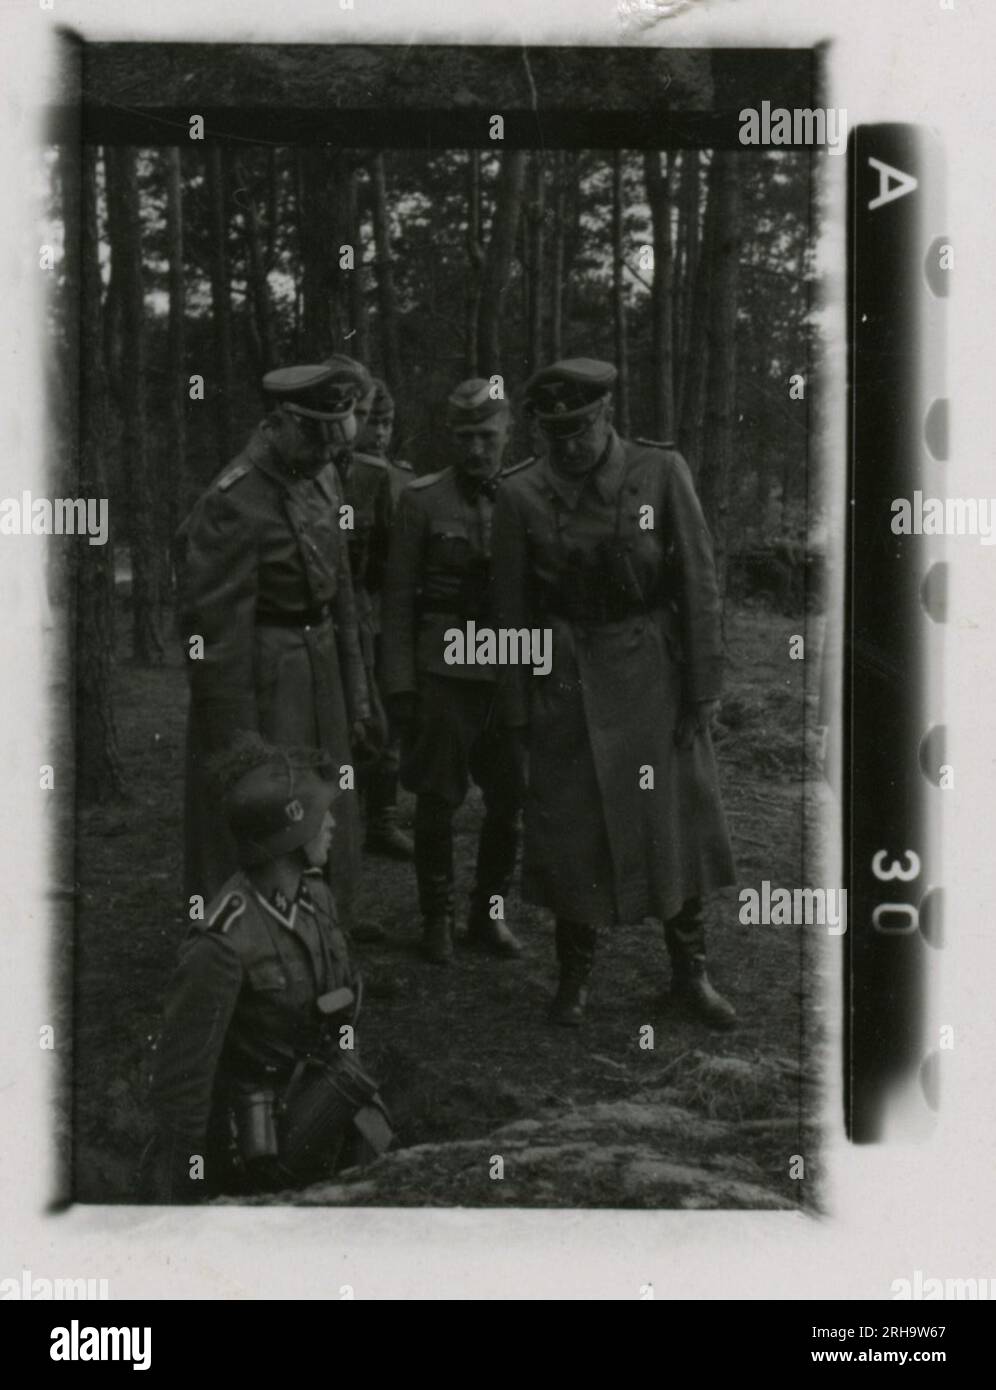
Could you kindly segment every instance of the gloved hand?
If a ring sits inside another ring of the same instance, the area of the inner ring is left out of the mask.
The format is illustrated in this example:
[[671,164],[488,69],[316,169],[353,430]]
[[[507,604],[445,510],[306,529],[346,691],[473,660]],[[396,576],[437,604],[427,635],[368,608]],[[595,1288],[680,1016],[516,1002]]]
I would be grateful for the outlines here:
[[696,736],[705,736],[711,733],[716,723],[720,702],[716,700],[707,700],[696,704],[680,715],[674,736],[675,745],[679,748],[686,750],[692,747]]

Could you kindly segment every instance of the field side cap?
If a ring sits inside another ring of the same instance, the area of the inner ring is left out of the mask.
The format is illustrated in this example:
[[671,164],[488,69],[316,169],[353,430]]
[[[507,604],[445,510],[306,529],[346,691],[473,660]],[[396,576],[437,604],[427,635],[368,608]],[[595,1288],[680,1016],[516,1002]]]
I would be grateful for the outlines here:
[[374,379],[364,364],[346,354],[336,353],[323,360],[322,365],[330,370],[333,381],[340,385],[345,384],[351,385],[355,398],[362,399],[374,391]]
[[379,378],[374,378],[374,398],[370,413],[371,419],[391,415],[395,413],[395,401],[385,382]]
[[493,398],[489,381],[482,378],[471,378],[462,382],[452,391],[447,400],[447,425],[458,434],[462,429],[473,428],[489,419],[507,413],[508,407],[507,402],[503,397]]
[[331,421],[341,420],[351,412],[355,392],[346,392],[339,383],[334,382],[331,371],[320,363],[277,369],[268,373],[262,379],[263,392],[291,413],[308,418]]
[[249,865],[292,851],[313,839],[320,829],[324,815],[340,792],[337,784],[325,779],[312,767],[295,767],[290,758],[278,756],[247,771],[233,786],[225,797],[225,808],[230,828],[237,844],[241,863]]
[[525,405],[527,413],[548,433],[561,437],[569,437],[581,433],[603,400],[611,393],[618,375],[614,364],[588,358],[573,358],[563,360],[537,371],[527,383],[525,390]]

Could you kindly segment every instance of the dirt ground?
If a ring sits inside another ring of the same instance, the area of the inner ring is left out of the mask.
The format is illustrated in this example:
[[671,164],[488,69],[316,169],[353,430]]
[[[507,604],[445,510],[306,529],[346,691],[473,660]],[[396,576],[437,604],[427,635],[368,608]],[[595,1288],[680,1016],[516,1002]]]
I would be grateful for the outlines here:
[[[511,896],[506,915],[526,946],[521,961],[499,962],[461,950],[448,970],[420,959],[414,877],[411,866],[365,858],[360,916],[383,925],[386,939],[354,948],[368,985],[360,1033],[364,1063],[379,1079],[396,1123],[399,1147],[368,1170],[286,1200],[414,1205],[818,1207],[821,1170],[817,1127],[823,1034],[820,977],[833,950],[823,928],[741,926],[736,889],[719,894],[709,906],[710,974],[739,1010],[735,1033],[715,1036],[669,1006],[667,959],[660,924],[635,924],[613,930],[600,944],[587,1026],[577,1032],[550,1027],[543,1015],[555,981],[552,921]],[[188,922],[181,887],[183,735],[187,696],[179,649],[157,670],[131,668],[121,650],[118,728],[131,795],[126,803],[82,809],[78,821],[75,952],[72,1193],[78,1201],[134,1201],[136,1164],[149,1130],[148,1081],[164,990]],[[725,800],[742,886],[800,886],[821,882],[819,816],[826,795],[813,759],[819,620],[784,617],[756,606],[727,610],[728,678],[717,745]],[[481,808],[475,793],[457,821],[458,893],[466,899]],[[789,635],[807,631],[806,661],[789,660]],[[792,1155],[805,1156],[805,1181],[791,1178]],[[654,1049],[640,1048],[641,1027],[653,1026]],[[405,795],[401,815],[408,821],[414,805]]]

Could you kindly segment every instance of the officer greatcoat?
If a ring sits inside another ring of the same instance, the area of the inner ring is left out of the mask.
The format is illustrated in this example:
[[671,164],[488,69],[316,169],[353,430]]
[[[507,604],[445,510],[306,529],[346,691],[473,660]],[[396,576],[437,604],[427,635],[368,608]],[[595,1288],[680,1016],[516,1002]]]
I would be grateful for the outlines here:
[[544,677],[519,666],[501,669],[503,719],[514,728],[528,725],[529,785],[525,806],[524,895],[568,920],[593,923],[639,921],[647,915],[667,919],[706,890],[735,881],[710,738],[698,735],[687,752],[673,743],[679,715],[694,703],[719,698],[721,677],[720,611],[710,537],[684,459],[670,448],[623,441],[613,431],[605,460],[581,481],[564,478],[544,459],[506,481],[498,493],[493,551],[494,609],[502,628],[545,627],[552,629],[552,672]]
[[[235,847],[206,774],[205,761],[239,730],[256,731],[273,744],[311,746],[325,751],[336,768],[351,763],[350,727],[370,712],[346,548],[339,525],[340,491],[331,463],[315,479],[291,479],[280,471],[266,437],[258,431],[247,447],[206,491],[180,529],[181,629],[185,643],[197,635],[203,639],[203,655],[190,648],[191,703],[188,728],[186,815],[186,892],[210,899],[238,864]],[[359,865],[359,823],[355,792],[347,791],[337,802],[337,828],[328,875],[346,924]]]

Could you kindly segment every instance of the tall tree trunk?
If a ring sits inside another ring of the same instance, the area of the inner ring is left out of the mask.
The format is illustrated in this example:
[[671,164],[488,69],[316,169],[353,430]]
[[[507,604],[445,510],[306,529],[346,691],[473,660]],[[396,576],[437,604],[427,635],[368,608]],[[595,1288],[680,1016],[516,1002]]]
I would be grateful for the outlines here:
[[500,329],[503,303],[509,280],[522,204],[526,169],[526,152],[521,150],[507,150],[502,153],[492,230],[484,260],[477,332],[479,368],[483,375],[490,376],[501,372]]
[[563,301],[565,213],[566,195],[566,156],[564,151],[557,151],[555,167],[556,186],[555,190],[553,262],[551,286],[551,330],[550,335],[552,360],[557,362],[563,355]]
[[677,191],[678,219],[677,254],[673,287],[674,311],[675,393],[676,418],[680,421],[686,376],[686,369],[691,333],[691,313],[699,256],[700,199],[701,195],[700,156],[697,150],[688,149],[681,153],[679,186]]
[[703,438],[703,451],[698,490],[713,536],[721,593],[724,588],[726,533],[729,481],[733,453],[736,416],[736,341],[739,274],[740,216],[739,170],[735,153],[716,151],[710,183],[715,187],[716,210],[711,257],[713,264],[708,322],[709,358],[707,401]]
[[651,212],[653,229],[654,273],[652,293],[652,326],[654,381],[654,428],[656,437],[661,440],[672,440],[675,426],[674,387],[672,265],[670,180],[670,155],[667,168],[662,171],[660,151],[645,152],[644,167],[647,197]]
[[164,152],[166,184],[166,220],[169,298],[168,362],[170,436],[167,442],[166,459],[167,508],[171,556],[181,511],[181,502],[186,502],[186,414],[189,382],[185,370],[185,301],[181,154],[178,146],[169,146]]
[[385,379],[392,394],[400,390],[401,370],[397,302],[394,284],[390,240],[390,226],[384,157],[381,152],[372,158],[370,165],[371,194],[376,256],[375,262],[382,341],[382,351]]
[[213,143],[208,146],[205,154],[209,212],[209,262],[216,355],[215,409],[217,447],[221,467],[233,457],[232,403],[234,376],[233,366],[230,288],[227,245],[227,216],[225,163],[220,145]]
[[543,358],[543,270],[545,191],[545,157],[542,152],[534,151],[531,156],[533,180],[527,224],[529,236],[529,318],[528,361],[530,374],[538,370]]
[[266,190],[267,197],[266,208],[266,239],[265,266],[267,274],[274,268],[276,232],[278,213],[278,168],[276,147],[270,146],[267,152]]
[[366,273],[362,253],[362,232],[359,205],[358,171],[352,169],[347,176],[346,188],[347,192],[346,211],[348,226],[348,239],[354,248],[355,264],[349,280],[350,353],[365,364],[369,362],[370,353],[369,322],[367,308],[365,278]]
[[273,318],[263,241],[260,230],[258,212],[252,191],[249,170],[242,163],[239,168],[239,181],[245,191],[246,201],[243,206],[242,225],[247,257],[247,312],[252,330],[254,349],[257,355],[260,374],[264,374],[275,366],[275,355],[273,337]]
[[484,256],[482,244],[481,217],[480,154],[475,150],[468,150],[466,187],[467,207],[467,233],[466,244],[468,268],[466,281],[465,316],[465,370],[468,377],[478,377],[477,326],[481,287],[481,276]]
[[303,303],[301,357],[308,361],[318,361],[339,347],[336,302],[339,271],[336,230],[333,222],[330,193],[333,176],[327,151],[320,145],[304,150],[301,162],[301,196],[300,241]]
[[[70,440],[78,444],[78,475],[74,486],[78,497],[99,502],[109,497],[103,458],[113,429],[103,353],[94,349],[101,340],[101,280],[97,218],[97,152],[94,146],[82,145],[82,169],[76,149],[62,148],[60,159],[65,239],[68,369],[70,396]],[[75,600],[75,645],[73,665],[76,684],[75,770],[77,795],[84,804],[112,799],[124,793],[124,779],[120,760],[113,691],[114,665],[114,587],[113,544],[73,546],[71,570]]]
[[710,169],[703,231],[697,258],[694,285],[690,302],[688,346],[684,355],[685,367],[679,418],[679,449],[688,462],[693,474],[697,478],[702,449],[702,432],[709,344],[708,335],[708,317],[710,297],[710,282],[717,204],[716,189]]
[[571,321],[577,281],[573,271],[582,244],[581,203],[581,185],[584,173],[582,157],[578,152],[565,152],[565,214],[563,222],[564,232],[564,261],[562,285],[563,303],[563,322],[569,325]]
[[623,221],[622,152],[616,151],[613,156],[612,173],[612,244],[613,266],[613,306],[615,357],[618,374],[616,385],[616,420],[619,431],[626,438],[630,432],[629,403],[629,377],[626,322]]
[[294,291],[294,356],[297,361],[305,360],[304,343],[304,318],[305,282],[307,273],[306,246],[306,201],[304,185],[304,154],[300,148],[293,152],[293,180],[296,218],[298,253],[297,263],[299,272],[295,274]]
[[130,549],[132,576],[132,649],[135,662],[146,665],[160,662],[164,652],[157,624],[159,562],[153,521],[155,497],[148,457],[144,394],[145,368],[144,305],[138,184],[134,149],[117,146],[107,151],[109,225],[113,273],[119,278],[120,290],[123,368],[120,379],[123,422],[122,452],[128,484]]
[[[353,236],[354,230],[350,214],[350,182],[353,172],[349,156],[343,150],[334,150],[329,157],[325,195],[326,221],[323,238],[324,263],[330,271],[328,290],[331,333],[328,347],[321,353],[322,358],[330,351],[354,352],[355,345],[350,337],[354,284],[358,275],[359,250]],[[350,245],[353,251],[353,269],[344,268],[340,261],[340,247]]]

